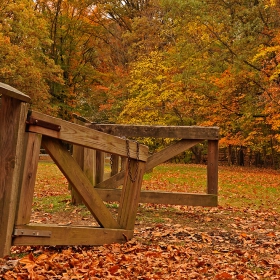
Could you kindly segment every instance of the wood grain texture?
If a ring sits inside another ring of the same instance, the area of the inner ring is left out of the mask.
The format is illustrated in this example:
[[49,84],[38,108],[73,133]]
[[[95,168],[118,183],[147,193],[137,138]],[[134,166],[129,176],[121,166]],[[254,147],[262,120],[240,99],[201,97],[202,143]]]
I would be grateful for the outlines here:
[[[37,119],[60,126],[61,126],[61,130],[57,131],[34,125],[30,125],[28,129],[30,132],[34,132],[54,138],[62,140],[70,143],[75,144],[102,151],[127,157],[126,141],[122,138],[111,135],[92,129],[86,127],[81,125],[75,124],[56,118],[48,116],[38,112],[32,111],[30,116],[35,119]],[[146,161],[148,156],[148,147],[140,144],[139,159],[142,161]],[[131,158],[137,158],[137,147],[136,142],[130,141],[130,154]]]
[[[137,211],[140,195],[142,182],[145,169],[145,163],[140,161],[130,159],[132,160],[127,164],[126,169],[126,173],[124,182],[121,193],[119,209],[118,214],[118,222],[123,229],[133,230],[135,222]],[[131,174],[128,172],[131,171]]]
[[28,108],[28,104],[2,94],[1,102],[0,119],[0,257],[9,254],[10,252],[12,233],[15,221],[16,211],[18,201],[19,189],[22,161],[25,128],[25,124]]
[[19,198],[19,202],[17,211],[17,215],[16,219],[15,224],[26,224],[30,222],[31,212],[32,207],[34,190],[38,165],[39,157],[41,142],[41,135],[36,134],[32,133],[26,133],[26,148],[24,160],[23,173],[21,182],[21,186]]
[[144,137],[167,138],[188,139],[211,140],[218,140],[219,136],[219,127],[211,127],[189,126],[158,126],[136,125],[129,125],[107,124],[88,124],[87,122],[86,126],[109,134],[122,137],[122,136],[129,137]]
[[31,102],[31,98],[27,95],[26,95],[18,90],[6,84],[0,82],[0,94],[16,99],[23,102],[29,103]]
[[31,224],[29,225],[21,226],[17,226],[16,229],[25,229],[37,231],[43,230],[44,231],[51,231],[51,237],[20,236],[14,237],[13,241],[13,245],[17,246],[22,245],[88,245],[101,245],[113,243],[123,243],[132,238],[133,236],[133,230],[115,229],[100,228],[88,227],[73,227],[69,226],[49,225],[39,225]]
[[218,158],[219,154],[218,147],[218,141],[208,141],[208,152],[207,171],[207,193],[209,194],[213,194],[217,195],[218,193]]
[[[139,203],[165,204],[176,205],[197,206],[212,207],[216,207],[218,203],[218,199],[217,195],[209,194],[204,194],[173,192],[151,191],[141,190],[140,196]],[[105,201],[112,202],[116,202],[120,201],[121,193],[121,189],[97,189],[99,196]]]
[[93,187],[91,183],[78,164],[59,140],[50,138],[43,135],[42,144],[59,168],[64,175],[76,190],[82,197],[85,204],[100,225],[105,228],[120,228],[119,224],[115,221],[110,212],[104,204],[96,191]]

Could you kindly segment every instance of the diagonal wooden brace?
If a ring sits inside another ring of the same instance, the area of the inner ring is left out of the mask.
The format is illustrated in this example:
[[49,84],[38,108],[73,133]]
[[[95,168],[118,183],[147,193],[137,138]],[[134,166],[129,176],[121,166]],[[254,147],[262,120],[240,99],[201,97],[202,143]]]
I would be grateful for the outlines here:
[[92,185],[89,180],[80,167],[60,141],[43,135],[42,144],[64,175],[71,183],[76,190],[82,197],[85,204],[88,208],[97,221],[102,227],[109,228],[120,228],[119,224],[115,220]]

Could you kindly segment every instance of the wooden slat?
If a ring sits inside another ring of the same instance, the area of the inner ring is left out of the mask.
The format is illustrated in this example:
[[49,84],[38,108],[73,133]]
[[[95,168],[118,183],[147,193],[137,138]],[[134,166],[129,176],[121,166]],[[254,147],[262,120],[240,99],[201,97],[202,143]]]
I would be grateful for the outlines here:
[[106,207],[94,188],[80,167],[67,150],[60,142],[59,140],[50,138],[46,136],[43,136],[42,144],[64,175],[82,197],[85,204],[100,225],[106,228],[119,228],[119,224],[114,220],[110,212]]
[[[156,153],[148,157],[145,169],[145,173],[146,172],[158,165],[165,162],[166,161],[178,154],[190,148],[200,142],[200,140],[189,140],[183,139]],[[112,189],[122,185],[125,173],[123,171],[96,185],[95,188],[107,188]]]
[[31,98],[27,95],[26,95],[18,90],[6,84],[0,82],[0,94],[11,97],[12,98],[16,99],[23,102],[29,103],[31,102]]
[[96,151],[96,167],[95,180],[96,184],[97,184],[103,181],[104,177],[105,158],[105,156],[104,152],[98,151]]
[[23,171],[21,187],[19,199],[19,203],[17,211],[17,215],[15,224],[26,224],[30,222],[31,213],[36,176],[39,158],[40,149],[41,141],[41,135],[30,133],[26,133],[27,140],[25,157]]
[[158,126],[136,125],[129,125],[107,124],[84,124],[88,127],[117,136],[134,137],[144,137],[167,138],[192,139],[207,140],[218,140],[219,136],[219,127],[210,127],[188,126]]
[[[34,125],[30,125],[28,129],[30,132],[34,132],[51,137],[65,141],[70,143],[80,145],[102,151],[127,157],[126,142],[124,139],[117,137],[95,130],[76,124],[71,123],[60,119],[48,116],[38,112],[32,111],[30,117],[49,123],[61,126],[61,130],[57,131]],[[140,145],[139,160],[146,161],[148,156],[148,147]],[[130,140],[130,157],[136,159],[138,158],[137,154],[136,143]]]
[[218,193],[218,159],[219,155],[218,148],[218,141],[208,141],[208,152],[207,171],[207,193],[217,195]]
[[17,246],[22,245],[101,245],[113,243],[123,243],[132,238],[133,236],[133,230],[114,229],[87,227],[73,227],[69,226],[47,225],[39,225],[31,224],[33,225],[17,226],[16,229],[24,229],[38,231],[51,231],[51,237],[20,236],[14,237],[13,241],[13,245]]
[[109,159],[113,161],[110,162],[111,166],[111,176],[112,176],[118,173],[119,169],[119,159],[120,159],[118,155],[111,155],[111,159]]
[[[126,167],[126,173],[124,182],[121,194],[120,203],[118,214],[118,222],[123,229],[133,230],[135,222],[137,211],[140,195],[142,182],[145,169],[145,163],[143,162],[131,159],[128,163]],[[131,181],[134,180],[136,181]]]
[[[140,198],[139,203],[165,204],[176,205],[197,206],[212,207],[216,207],[218,202],[218,195],[206,194],[185,193],[173,192],[151,191],[142,190],[140,194]],[[103,200],[109,202],[116,202],[120,201],[121,193],[121,189],[97,189],[98,193]]]
[[10,254],[10,249],[12,237],[12,233],[15,221],[16,211],[18,200],[19,189],[21,170],[23,150],[25,123],[26,115],[27,117],[28,104],[2,94],[1,102],[0,121],[0,257]]

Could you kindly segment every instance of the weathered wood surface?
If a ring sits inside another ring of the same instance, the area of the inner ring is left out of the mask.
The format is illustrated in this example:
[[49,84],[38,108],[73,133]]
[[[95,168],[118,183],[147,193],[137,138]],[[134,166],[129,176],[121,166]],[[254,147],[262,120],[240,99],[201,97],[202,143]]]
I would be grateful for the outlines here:
[[19,197],[19,202],[17,211],[17,215],[16,219],[15,224],[26,224],[30,222],[31,213],[36,176],[39,158],[40,149],[41,141],[41,135],[32,133],[26,133],[26,147],[25,158],[24,162],[23,171],[20,194]]
[[[140,203],[166,204],[175,205],[198,206],[211,207],[216,207],[218,204],[218,199],[217,195],[211,194],[203,194],[189,193],[173,192],[151,191],[141,190],[139,202]],[[96,189],[99,195],[104,201],[111,202],[116,202],[120,201],[121,193],[121,189]]]
[[105,156],[104,152],[98,151],[97,149],[96,154],[96,168],[95,179],[96,185],[104,180],[104,176],[105,160]]
[[142,182],[145,169],[145,163],[140,161],[134,160],[131,159],[127,164],[125,173],[126,173],[124,182],[121,194],[120,203],[118,214],[118,222],[123,229],[133,230],[136,218],[137,211],[140,195]]
[[118,155],[114,155],[112,154],[110,159],[111,171],[111,176],[112,176],[118,173],[119,169],[119,167],[120,157]]
[[105,228],[120,228],[119,224],[115,221],[110,212],[105,205],[94,188],[93,188],[91,183],[82,170],[78,164],[73,158],[64,146],[56,139],[52,139],[46,136],[43,136],[42,143],[43,147],[45,148],[59,168],[64,175],[76,190],[82,197],[85,204],[100,225]]
[[[126,142],[124,139],[88,128],[87,127],[72,123],[37,112],[32,111],[30,117],[36,119],[49,123],[54,124],[61,127],[60,131],[57,131],[35,125],[30,125],[27,131],[38,133],[44,135],[62,140],[70,143],[84,146],[90,148],[118,155],[127,157]],[[139,151],[139,160],[146,161],[148,156],[148,147],[140,144]],[[136,159],[138,158],[137,151],[137,147],[136,142],[130,141],[130,157]]]
[[1,94],[7,96],[9,96],[10,97],[26,103],[30,103],[31,102],[31,98],[27,95],[26,95],[18,90],[6,84],[0,82],[0,96]]
[[[148,157],[145,169],[145,173],[146,172],[158,165],[165,162],[166,161],[178,154],[190,148],[200,142],[202,141],[198,140],[189,140],[183,139],[156,153]],[[117,187],[123,184],[123,181],[125,174],[123,170],[115,175],[104,181],[96,185],[95,188],[107,188],[112,189]]]
[[15,221],[18,199],[22,160],[25,127],[25,121],[28,109],[28,104],[6,95],[2,87],[2,92],[0,116],[0,257],[10,253],[10,249],[13,229]]
[[189,126],[157,126],[135,125],[128,125],[106,124],[91,124],[85,123],[86,126],[109,134],[122,137],[122,136],[129,137],[144,137],[167,138],[189,139],[208,140],[218,140],[219,136],[219,127],[211,127]]
[[31,224],[27,225],[17,226],[16,229],[23,229],[38,231],[51,231],[51,237],[25,236],[18,236],[14,237],[13,241],[13,245],[17,246],[22,245],[101,245],[113,243],[123,243],[132,238],[133,236],[133,230],[115,229],[100,228],[88,227],[74,227],[70,226],[48,225],[43,225]]
[[219,155],[218,146],[218,141],[208,141],[208,152],[207,171],[207,193],[217,195],[218,193],[218,159]]

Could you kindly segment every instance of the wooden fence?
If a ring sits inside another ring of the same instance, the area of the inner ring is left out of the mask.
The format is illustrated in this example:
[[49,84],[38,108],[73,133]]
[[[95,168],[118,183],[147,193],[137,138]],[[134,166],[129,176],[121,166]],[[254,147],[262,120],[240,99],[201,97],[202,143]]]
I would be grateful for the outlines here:
[[[218,128],[188,127],[168,127],[101,125],[86,124],[86,125],[75,124],[37,112],[29,110],[30,97],[5,84],[0,83],[1,106],[0,111],[0,257],[9,254],[11,245],[98,245],[115,242],[124,242],[132,238],[138,203],[142,202],[212,206],[217,206],[218,170]],[[35,181],[41,144],[45,149],[70,183],[73,189],[87,207],[98,223],[99,227],[81,227],[30,224],[30,220]],[[204,140],[208,140],[208,147],[207,190],[205,194],[196,194],[172,193],[141,191],[142,180],[144,173],[162,162]],[[148,147],[117,136],[126,136],[180,138],[179,142],[152,156],[148,156]],[[101,174],[104,152],[111,154],[116,158],[125,158],[129,162],[125,166],[124,170],[116,171],[114,175],[105,181],[97,174]],[[120,201],[117,219],[113,217],[103,201],[116,201]],[[83,161],[76,160],[80,152],[73,156],[67,150],[64,143],[69,143],[81,148],[83,152]],[[116,189],[118,185],[122,185],[122,189]]]

